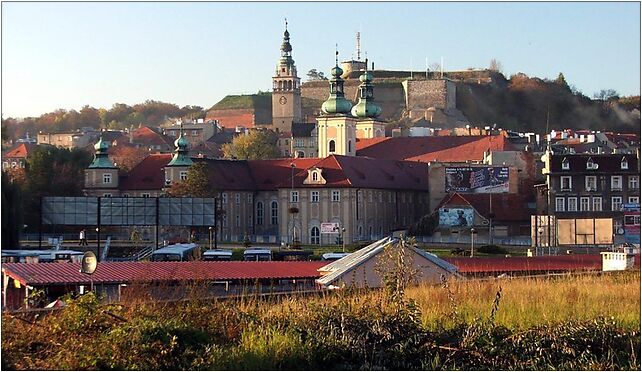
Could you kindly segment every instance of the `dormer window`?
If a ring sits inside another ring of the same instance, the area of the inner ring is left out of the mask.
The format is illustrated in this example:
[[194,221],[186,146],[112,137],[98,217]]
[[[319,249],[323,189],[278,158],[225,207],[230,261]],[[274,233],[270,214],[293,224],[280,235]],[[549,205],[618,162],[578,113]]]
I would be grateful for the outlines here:
[[570,168],[569,162],[567,158],[564,158],[562,161],[562,170],[569,170]]
[[628,162],[626,158],[624,156],[621,161],[621,169],[624,170],[628,169]]
[[304,181],[304,184],[325,184],[326,182],[327,181],[323,178],[322,169],[320,168],[314,167],[310,169],[308,169],[308,175]]
[[312,174],[312,181],[318,181],[318,171],[313,171]]
[[587,161],[586,165],[586,169],[589,170],[593,170],[598,169],[598,164],[595,163],[592,159],[593,158],[589,158]]

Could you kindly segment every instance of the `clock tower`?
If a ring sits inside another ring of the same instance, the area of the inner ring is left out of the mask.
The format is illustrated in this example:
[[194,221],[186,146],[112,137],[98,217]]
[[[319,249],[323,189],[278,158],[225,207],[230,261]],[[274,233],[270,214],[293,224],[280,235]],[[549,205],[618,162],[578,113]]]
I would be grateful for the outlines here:
[[286,20],[280,59],[276,69],[276,73],[273,79],[272,106],[272,128],[280,132],[291,132],[291,127],[293,122],[301,122],[302,118],[301,111],[301,98],[300,79],[297,75],[296,67],[292,58],[292,49]]

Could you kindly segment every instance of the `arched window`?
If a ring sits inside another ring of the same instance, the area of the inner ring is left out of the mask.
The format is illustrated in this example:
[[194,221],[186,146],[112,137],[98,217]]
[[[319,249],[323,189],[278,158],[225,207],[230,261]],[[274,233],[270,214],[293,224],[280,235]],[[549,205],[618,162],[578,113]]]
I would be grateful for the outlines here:
[[276,201],[272,201],[271,204],[271,224],[273,225],[277,225],[278,223],[278,204]]
[[302,151],[298,151],[297,153],[297,157],[299,158],[303,158],[305,157],[305,153]]
[[348,142],[348,151],[349,153],[353,150],[351,149],[352,145],[351,147],[352,143],[350,139]]
[[259,202],[261,201],[257,202],[256,211],[256,224],[259,225],[263,225],[264,217],[264,207],[263,202]]
[[290,90],[292,90],[292,81],[288,81],[287,83],[289,91]]
[[313,173],[312,171],[312,180],[314,181],[318,181],[318,174],[315,170]]
[[371,226],[369,226],[369,235],[368,239],[372,239],[373,237],[373,227]]
[[283,81],[279,81],[278,83],[278,87],[279,89],[283,89]]
[[329,142],[329,146],[328,151],[331,153],[335,152],[336,150],[335,142],[336,141],[332,140]]
[[315,226],[316,227],[312,227],[310,234],[310,243],[313,244],[320,244],[320,233],[319,228]]

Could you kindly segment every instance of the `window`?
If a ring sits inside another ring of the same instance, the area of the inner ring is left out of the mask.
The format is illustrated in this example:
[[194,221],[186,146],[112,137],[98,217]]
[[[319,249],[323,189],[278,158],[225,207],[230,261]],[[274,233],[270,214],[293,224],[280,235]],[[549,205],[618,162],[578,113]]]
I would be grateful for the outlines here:
[[577,211],[577,198],[575,197],[569,197],[568,200],[568,210],[569,212],[573,212]]
[[253,196],[250,192],[250,194],[247,194],[247,203],[250,204],[253,202]]
[[188,172],[186,171],[180,171],[179,176],[180,180],[182,181],[187,180],[188,176]]
[[558,212],[564,212],[565,210],[565,198],[561,197],[556,197],[555,204],[555,210]]
[[590,198],[588,197],[581,197],[580,200],[580,211],[590,211]]
[[290,201],[293,203],[295,203],[299,201],[299,196],[298,191],[291,191],[291,196]]
[[572,189],[572,178],[569,176],[561,176],[561,188],[559,189],[569,191]]
[[319,191],[311,191],[311,202],[314,203],[318,203],[319,201]]
[[258,201],[260,202],[257,202],[256,211],[256,224],[259,225],[263,225],[264,213],[264,211],[263,202]]
[[393,194],[392,192],[388,192],[388,202],[391,203],[393,202]]
[[349,154],[352,150],[351,147],[352,149],[352,144],[351,140],[348,140],[348,152]]
[[328,149],[329,153],[331,153],[335,152],[335,142],[336,141],[332,140],[329,142]]
[[368,194],[369,202],[373,202],[373,192],[371,191],[370,190]]
[[145,197],[146,198],[150,197],[150,194],[148,193],[141,193],[141,197]]
[[340,191],[338,190],[332,190],[332,202],[339,202],[340,200]]
[[305,152],[303,151],[297,151],[296,154],[297,154],[297,158],[305,158]]
[[110,193],[105,193],[104,192],[103,197],[112,197],[112,194]]
[[304,143],[303,139],[298,138],[296,139],[295,140],[295,147],[304,147]]
[[622,190],[622,176],[611,176],[611,190]]
[[123,196],[121,197],[125,197],[126,198],[130,196],[128,193],[125,193],[121,195]]
[[236,215],[235,218],[235,223],[236,227],[240,227],[241,225],[241,220],[240,215]]
[[222,197],[221,195],[222,200],[222,204],[227,204],[227,193],[222,193]]
[[252,222],[253,219],[251,215],[248,215],[248,227],[252,227],[252,224],[253,220]]
[[592,201],[593,207],[593,211],[602,211],[602,197],[593,197]]
[[310,232],[310,243],[313,244],[320,244],[320,232],[319,228],[315,226],[314,228],[313,226]]
[[595,176],[586,176],[585,179],[585,186],[587,191],[597,191],[597,177]]
[[628,162],[626,158],[627,157],[623,157],[621,161],[621,169],[624,170],[628,169]]
[[619,211],[621,207],[622,201],[622,197],[612,197],[611,200],[611,210],[614,211]]
[[199,135],[199,131],[197,130],[192,130],[192,136],[197,136]]
[[628,179],[628,186],[629,190],[634,190],[639,188],[639,177],[637,176],[629,176]]
[[627,226],[640,226],[640,216],[638,215],[626,215],[628,216],[624,216],[624,225]]
[[636,197],[628,197],[628,203],[633,203],[638,204],[639,202],[639,197],[635,196]]
[[239,205],[240,203],[241,198],[240,197],[240,193],[236,193],[235,196],[235,204]]
[[222,222],[223,227],[227,227],[228,225],[228,215],[226,214],[224,215],[223,216],[223,224]]
[[587,161],[586,165],[586,169],[589,170],[593,170],[598,168],[596,162],[595,164],[591,157]]
[[272,201],[271,204],[271,224],[273,225],[277,225],[278,223],[278,204],[276,201]]
[[567,158],[564,158],[562,161],[562,170],[569,170],[570,168],[569,162]]
[[318,181],[318,173],[315,171],[316,172],[312,172],[312,180],[314,181]]
[[108,173],[104,173],[106,174],[103,174],[103,183],[106,184],[111,184],[112,182],[112,175]]
[[379,202],[382,203],[383,201],[383,194],[380,190],[378,194]]

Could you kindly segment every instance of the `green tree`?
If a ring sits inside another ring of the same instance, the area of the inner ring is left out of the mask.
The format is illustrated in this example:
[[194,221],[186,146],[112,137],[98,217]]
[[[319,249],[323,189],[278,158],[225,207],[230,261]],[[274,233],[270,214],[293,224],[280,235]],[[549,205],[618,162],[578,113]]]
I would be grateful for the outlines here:
[[169,195],[173,197],[216,197],[216,192],[213,187],[210,186],[209,181],[207,163],[203,161],[195,163],[189,167],[186,180],[178,182],[174,182],[168,192]]
[[558,85],[568,90],[570,90],[570,88],[563,74],[563,73],[559,72],[558,76],[554,82]]
[[252,130],[248,134],[235,137],[232,142],[222,146],[222,150],[225,158],[230,159],[248,160],[267,159],[272,159],[280,157],[280,152],[277,144],[278,138],[275,132],[260,130]]
[[319,72],[315,69],[312,69],[308,71],[307,76],[309,81],[328,80],[325,76],[323,72]]
[[6,249],[17,249],[20,247],[19,234],[22,228],[23,222],[22,193],[21,189],[18,183],[13,180],[3,171],[1,177],[2,229],[2,247]]

